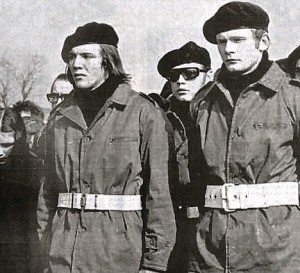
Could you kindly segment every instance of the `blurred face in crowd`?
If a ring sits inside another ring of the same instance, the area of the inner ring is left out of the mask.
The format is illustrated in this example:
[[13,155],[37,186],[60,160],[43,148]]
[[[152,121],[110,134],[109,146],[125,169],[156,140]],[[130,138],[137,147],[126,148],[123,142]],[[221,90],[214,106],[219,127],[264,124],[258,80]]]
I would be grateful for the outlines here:
[[15,141],[15,133],[13,132],[0,132],[0,165],[7,163],[7,162],[9,159],[13,150],[14,145]]
[[86,44],[73,47],[69,54],[69,60],[68,65],[72,75],[75,84],[77,88],[92,90],[99,86],[107,79],[108,75],[103,64],[103,59],[101,53],[101,49],[99,44]]
[[300,59],[298,59],[297,63],[296,61],[295,72],[295,78],[299,80],[300,80]]
[[221,56],[222,60],[228,71],[238,75],[242,75],[247,74],[255,70],[261,60],[263,51],[267,49],[269,45],[269,38],[266,32],[259,40],[255,35],[255,30],[251,29],[234,29],[217,34],[216,39],[217,39],[218,49]]
[[184,63],[186,64],[181,64],[172,68],[168,79],[170,82],[173,95],[180,101],[191,101],[199,90],[204,84],[206,80],[207,72],[208,70],[202,65],[198,63]]
[[31,148],[32,148],[34,140],[34,138],[37,132],[42,128],[43,124],[43,122],[40,117],[37,116],[32,114],[30,111],[26,111],[24,110],[20,112],[20,116],[22,117],[26,130],[26,141],[30,149]]
[[50,103],[51,103],[52,109],[57,105],[72,91],[73,87],[71,83],[66,79],[56,79],[52,86],[51,93],[49,94],[47,94],[47,98]]

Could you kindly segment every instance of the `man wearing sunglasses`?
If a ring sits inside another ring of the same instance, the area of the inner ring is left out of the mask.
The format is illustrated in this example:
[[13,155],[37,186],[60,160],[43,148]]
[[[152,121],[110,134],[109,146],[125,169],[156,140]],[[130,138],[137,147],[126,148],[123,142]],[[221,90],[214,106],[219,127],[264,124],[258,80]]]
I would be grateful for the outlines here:
[[166,112],[167,117],[171,123],[174,130],[174,139],[176,155],[175,154],[176,162],[176,170],[172,176],[172,193],[177,222],[177,233],[176,244],[169,263],[169,272],[186,272],[188,259],[188,255],[190,248],[190,241],[191,233],[190,226],[193,220],[189,219],[193,217],[191,202],[185,198],[185,189],[190,182],[188,166],[188,156],[189,144],[188,140],[195,135],[193,132],[194,128],[189,111],[190,102],[205,83],[207,75],[210,71],[211,65],[210,55],[206,49],[197,45],[195,42],[191,41],[181,47],[165,54],[160,60],[157,67],[159,73],[168,81],[165,86],[169,86],[169,91],[163,90],[167,93],[170,93],[169,97],[165,100],[156,94],[150,94],[150,96],[159,103]]
[[167,79],[170,84],[171,89],[170,92],[176,100],[184,102],[189,102],[193,99],[195,95],[204,84],[206,80],[207,74],[210,69],[210,59],[208,51],[206,49],[199,46],[195,42],[190,41],[178,49],[173,50],[164,55],[160,60],[157,67],[159,72],[163,77]]
[[66,98],[73,89],[73,86],[69,81],[66,74],[62,73],[57,76],[53,82],[51,88],[50,93],[47,94],[47,99],[51,104],[53,110],[60,102]]
[[284,273],[289,272],[300,272],[300,214],[299,210],[300,116],[300,85],[298,81],[289,79],[276,63],[270,60],[267,53],[270,43],[268,31],[269,16],[261,7],[251,3],[235,1],[225,4],[203,25],[204,37],[211,43],[217,45],[223,64],[216,78],[197,94],[191,104],[191,111],[199,136],[192,146],[199,154],[190,171],[197,180],[193,180],[194,190],[198,195],[200,214],[189,264],[189,272],[213,273],[228,272],[245,272],[249,273],[268,272]]

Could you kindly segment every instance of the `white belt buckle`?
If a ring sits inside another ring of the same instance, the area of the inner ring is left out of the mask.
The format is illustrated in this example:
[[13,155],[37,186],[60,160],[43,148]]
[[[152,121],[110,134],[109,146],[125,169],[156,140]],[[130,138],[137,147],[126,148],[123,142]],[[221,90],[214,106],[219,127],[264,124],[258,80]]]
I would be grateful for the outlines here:
[[222,190],[221,188],[222,194],[221,192],[222,198],[222,208],[227,212],[234,212],[237,208],[238,207],[233,208],[230,206],[232,203],[230,198],[232,194],[228,194],[229,191],[231,187],[238,187],[234,184],[230,183],[225,183],[227,184],[222,185]]
[[87,199],[85,194],[83,193],[81,196],[80,200],[80,204],[81,210],[85,210]]
[[80,209],[84,210],[85,206],[85,195],[82,193],[71,193],[72,195],[72,204],[71,208],[74,209]]

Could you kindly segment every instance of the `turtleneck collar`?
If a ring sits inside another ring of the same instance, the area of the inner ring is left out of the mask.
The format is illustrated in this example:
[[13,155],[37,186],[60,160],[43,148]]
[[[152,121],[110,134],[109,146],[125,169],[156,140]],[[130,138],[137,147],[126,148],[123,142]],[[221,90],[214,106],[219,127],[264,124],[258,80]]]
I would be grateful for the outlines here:
[[188,138],[190,137],[193,131],[194,125],[193,121],[191,117],[189,109],[190,107],[190,102],[182,101],[177,100],[176,97],[172,96],[170,98],[170,111],[174,112],[179,118],[185,128],[186,134]]
[[75,98],[82,113],[86,122],[88,128],[92,122],[97,114],[104,105],[108,98],[111,97],[116,88],[120,84],[120,80],[116,79],[116,77],[111,76],[101,85],[95,89],[91,91],[82,89],[75,88],[74,98]]
[[190,102],[184,101],[179,101],[176,97],[172,95],[170,98],[170,109],[171,111],[176,113],[179,117],[180,116],[184,115],[189,114],[189,110]]
[[97,100],[102,97],[105,97],[108,92],[109,94],[109,91],[113,89],[113,90],[118,86],[119,82],[114,79],[113,77],[109,77],[107,80],[98,87],[93,90],[89,90],[77,88],[75,86],[74,92],[75,90],[75,94],[74,94],[76,99],[81,99],[83,96],[83,100],[92,100],[96,99]]

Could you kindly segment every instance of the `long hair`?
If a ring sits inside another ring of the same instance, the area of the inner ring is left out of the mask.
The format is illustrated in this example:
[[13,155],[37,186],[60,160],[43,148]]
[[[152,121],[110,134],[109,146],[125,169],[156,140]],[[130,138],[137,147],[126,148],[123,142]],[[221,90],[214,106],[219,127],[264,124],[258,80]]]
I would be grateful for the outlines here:
[[13,132],[15,137],[15,141],[13,149],[9,159],[8,163],[2,165],[0,170],[1,178],[2,179],[16,180],[23,181],[27,178],[26,173],[27,175],[27,169],[26,165],[27,163],[29,150],[26,141],[26,132],[24,124],[22,119],[20,115],[14,110],[10,108],[6,108],[0,110],[0,111],[4,111],[2,122],[0,125],[1,132],[5,133],[9,132]]
[[125,72],[118,50],[115,46],[105,44],[101,44],[100,46],[102,54],[103,61],[103,65],[106,69],[111,77],[112,76],[119,78],[122,82],[129,82],[131,77],[130,76],[130,75]]

